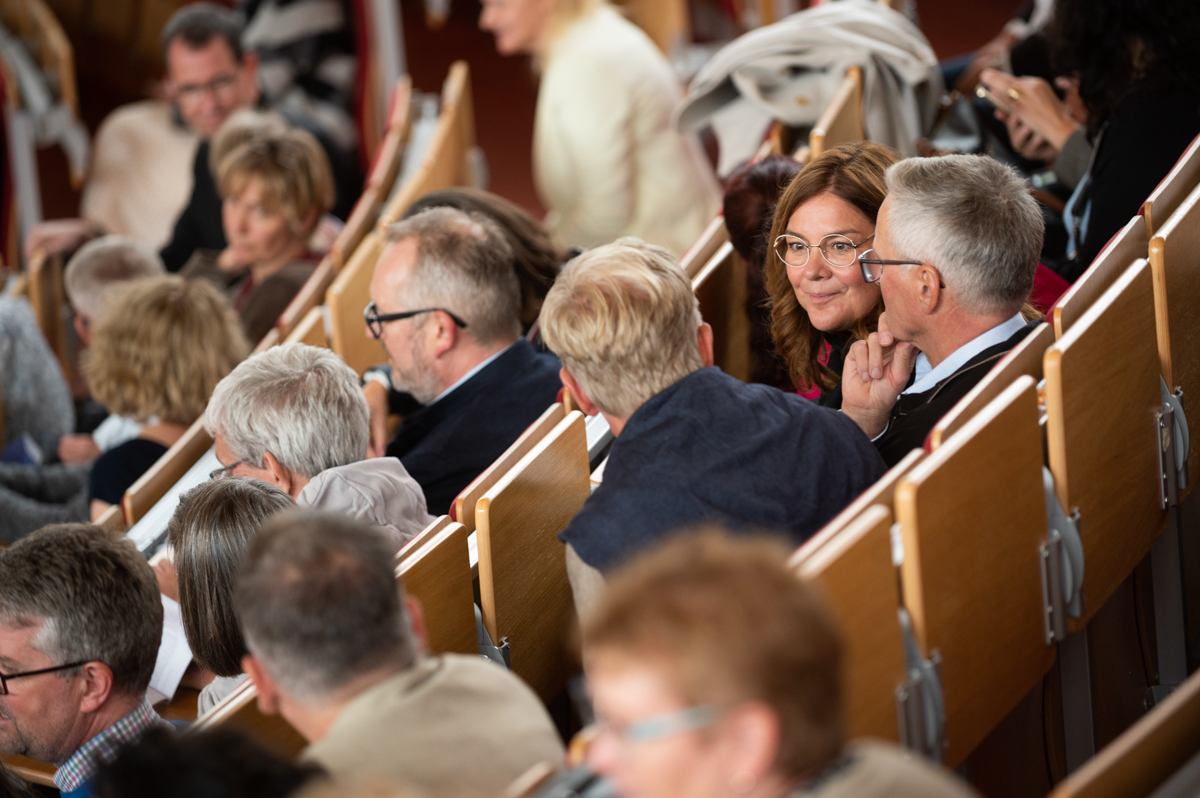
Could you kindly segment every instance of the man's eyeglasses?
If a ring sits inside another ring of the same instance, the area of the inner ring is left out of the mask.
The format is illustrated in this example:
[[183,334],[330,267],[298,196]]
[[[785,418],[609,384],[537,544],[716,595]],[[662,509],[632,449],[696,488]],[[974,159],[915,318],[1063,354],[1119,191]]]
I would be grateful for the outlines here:
[[815,245],[808,245],[796,236],[786,234],[778,237],[774,243],[774,250],[778,257],[790,268],[802,268],[808,264],[811,249],[819,249],[828,265],[840,268],[852,266],[857,258],[857,247],[874,237],[874,233],[856,244],[845,235],[833,234],[824,237]]
[[[870,249],[857,258],[864,281],[868,283],[873,283],[881,280],[883,267],[893,265],[923,265],[923,262],[881,259],[867,257],[874,253],[874,249]],[[940,287],[945,287],[943,282]]]
[[613,733],[624,743],[635,743],[648,742],[689,731],[694,731],[710,726],[718,720],[719,714],[715,708],[709,705],[692,706],[681,711],[653,716],[634,721],[618,726],[603,720],[598,721],[598,733]]
[[76,662],[43,669],[12,674],[6,674],[0,673],[0,695],[8,695],[7,681],[15,679],[56,672],[78,667],[87,664],[90,660],[84,661]]
[[186,84],[177,87],[174,94],[175,101],[182,105],[195,105],[207,94],[211,93],[215,99],[225,101],[230,99],[237,80],[237,74],[219,75],[208,82],[203,84]]
[[382,326],[383,322],[397,321],[414,317],[422,314],[434,312],[443,312],[460,328],[467,328],[467,323],[455,314],[442,308],[429,308],[411,311],[387,314],[378,314],[375,301],[371,301],[364,310],[364,318],[373,337],[379,339],[382,334]]
[[232,470],[241,465],[249,462],[250,458],[244,458],[232,464],[218,468],[210,472],[209,479],[212,480],[221,479],[231,474]]

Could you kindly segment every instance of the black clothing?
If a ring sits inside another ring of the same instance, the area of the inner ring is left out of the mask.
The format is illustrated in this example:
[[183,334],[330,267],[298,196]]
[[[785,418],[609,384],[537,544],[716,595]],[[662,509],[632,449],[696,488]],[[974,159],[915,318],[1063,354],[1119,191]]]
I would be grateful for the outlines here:
[[901,395],[892,410],[887,430],[874,443],[890,469],[915,448],[922,448],[929,433],[941,418],[980,381],[997,362],[1036,328],[1042,320],[1036,320],[1028,323],[1005,341],[984,350],[968,361],[953,374],[939,382],[929,391]]
[[831,391],[822,391],[816,402],[821,406],[840,410],[842,403],[842,386],[840,378],[844,369],[846,355],[852,342],[850,333],[846,332],[828,334],[825,341],[831,346],[826,366],[830,370],[839,376],[839,381]]
[[167,452],[167,447],[155,441],[141,438],[135,438],[106,452],[93,464],[88,481],[88,502],[98,499],[111,505],[120,504],[126,491]]
[[443,398],[408,415],[400,425],[386,452],[387,456],[397,457],[424,491],[429,512],[435,515],[446,514],[458,494],[489,466],[555,401],[561,386],[559,375],[560,363],[553,355],[537,353],[529,343],[522,339]]
[[603,481],[560,536],[590,567],[608,570],[680,528],[702,522],[718,522],[749,531],[772,531],[784,534],[794,546],[804,542],[885,472],[884,464],[865,435],[850,418],[797,396],[761,384],[746,384],[711,367],[692,373],[650,399],[633,413],[611,449]]

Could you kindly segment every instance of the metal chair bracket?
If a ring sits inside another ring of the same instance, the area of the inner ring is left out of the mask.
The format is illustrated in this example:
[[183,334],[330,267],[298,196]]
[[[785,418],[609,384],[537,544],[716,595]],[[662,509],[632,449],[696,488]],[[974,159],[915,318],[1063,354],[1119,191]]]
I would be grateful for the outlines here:
[[1082,589],[1084,570],[1084,559],[1082,543],[1079,531],[1080,515],[1077,508],[1068,517],[1058,500],[1053,477],[1049,469],[1043,467],[1043,484],[1046,508],[1047,528],[1047,541],[1039,547],[1045,636],[1047,645],[1066,639],[1067,633],[1067,618],[1082,616]]
[[1182,388],[1178,387],[1172,394],[1160,375],[1161,411],[1156,414],[1156,421],[1159,453],[1160,505],[1163,509],[1178,505],[1180,493],[1188,484],[1188,459],[1190,440],[1186,416],[1184,412]]
[[896,689],[896,697],[901,746],[921,754],[936,763],[942,763],[946,747],[944,702],[940,678],[941,660],[940,652],[935,650],[929,660],[923,657],[913,634],[911,618],[903,607],[898,614],[904,643],[907,675],[905,682]]

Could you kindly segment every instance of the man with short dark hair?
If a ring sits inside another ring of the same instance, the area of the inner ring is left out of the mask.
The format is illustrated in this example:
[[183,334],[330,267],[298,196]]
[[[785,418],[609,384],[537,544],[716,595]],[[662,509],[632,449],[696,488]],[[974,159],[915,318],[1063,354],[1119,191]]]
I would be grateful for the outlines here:
[[237,578],[234,600],[249,653],[243,660],[244,669],[258,688],[260,709],[281,715],[311,744],[302,756],[321,765],[337,780],[375,776],[395,779],[435,793],[464,792],[495,795],[535,763],[561,761],[563,750],[553,724],[536,695],[512,673],[477,656],[429,655],[423,652],[424,627],[419,604],[405,593],[394,574],[394,548],[374,529],[337,514],[298,511],[282,514],[262,527],[246,551]]
[[163,609],[154,572],[132,543],[93,525],[73,524],[45,527],[0,553],[0,733],[0,751],[27,756],[59,766],[53,780],[65,798],[90,796],[92,780],[100,764],[113,756],[118,748],[163,723],[145,699],[162,636]]
[[558,359],[539,353],[521,336],[519,283],[512,266],[512,251],[502,231],[489,218],[446,207],[428,209],[392,226],[371,282],[367,332],[380,340],[389,355],[392,388],[409,394],[422,406],[406,415],[385,454],[399,458],[411,475],[422,485],[431,514],[446,513],[457,495],[498,457],[554,402],[561,387]]

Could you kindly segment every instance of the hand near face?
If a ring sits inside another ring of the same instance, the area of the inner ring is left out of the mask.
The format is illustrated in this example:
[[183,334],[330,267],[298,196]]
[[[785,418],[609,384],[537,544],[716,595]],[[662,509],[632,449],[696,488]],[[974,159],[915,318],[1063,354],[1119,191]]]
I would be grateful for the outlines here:
[[232,275],[239,275],[252,265],[243,261],[232,247],[226,247],[220,254],[217,259],[217,267],[224,273]]
[[1058,98],[1050,84],[1041,78],[1029,77],[1017,78],[993,69],[986,69],[981,76],[981,81],[995,94],[1013,109],[1011,115],[996,111],[996,117],[1007,123],[1010,116],[1016,117],[1027,127],[1039,136],[1056,155],[1060,152],[1066,140],[1081,125],[1072,115],[1071,110]]
[[870,438],[875,438],[886,429],[890,412],[904,389],[914,366],[918,350],[910,343],[897,341],[889,331],[885,313],[880,316],[878,331],[870,335],[867,340],[854,343],[848,352],[842,375],[843,413],[851,417]]

